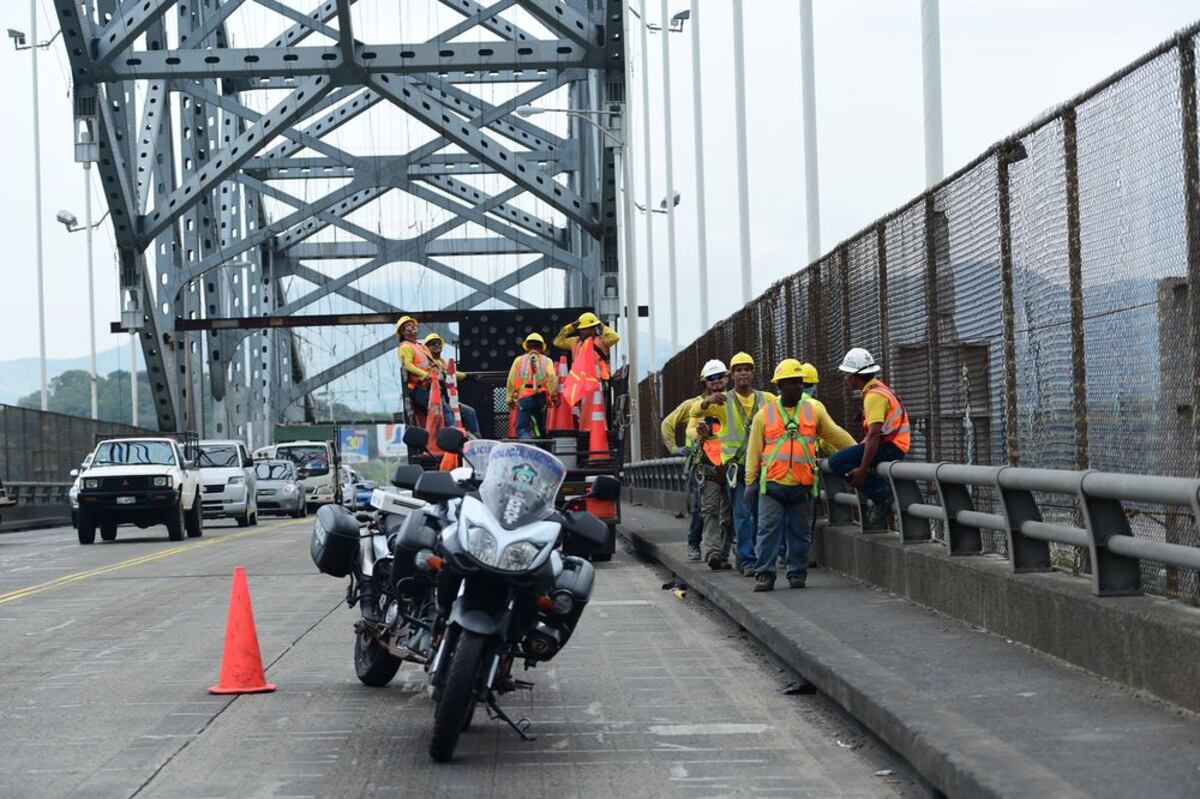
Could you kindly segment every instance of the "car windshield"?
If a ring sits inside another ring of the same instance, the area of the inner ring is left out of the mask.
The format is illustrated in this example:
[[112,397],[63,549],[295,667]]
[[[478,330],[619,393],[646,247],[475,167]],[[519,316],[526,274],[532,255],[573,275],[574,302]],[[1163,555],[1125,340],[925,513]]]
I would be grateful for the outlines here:
[[480,488],[480,499],[506,529],[512,529],[544,519],[554,510],[554,503],[559,489],[566,475],[566,468],[560,460],[550,453],[531,445],[515,443],[502,443],[492,448],[488,456],[485,476]]
[[310,475],[320,475],[329,473],[329,454],[324,446],[296,446],[292,447],[278,447],[277,456],[282,459],[290,460],[299,468],[306,468]]
[[171,443],[164,441],[112,441],[101,443],[96,449],[91,466],[96,467],[112,465],[176,465],[174,449]]
[[239,467],[241,463],[241,458],[237,445],[201,445],[198,464],[202,468],[216,468]]
[[295,478],[295,470],[293,464],[289,462],[275,461],[269,462],[260,462],[256,464],[255,469],[256,477],[261,480],[290,480]]

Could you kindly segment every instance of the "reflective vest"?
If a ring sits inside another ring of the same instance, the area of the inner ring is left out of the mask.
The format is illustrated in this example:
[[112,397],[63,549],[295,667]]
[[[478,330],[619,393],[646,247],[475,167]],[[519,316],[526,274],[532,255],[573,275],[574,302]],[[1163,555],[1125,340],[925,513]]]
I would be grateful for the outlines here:
[[548,393],[546,382],[547,373],[554,370],[554,364],[548,357],[539,353],[530,353],[519,357],[518,364],[516,390],[515,396],[519,399],[533,396],[539,393]]
[[744,462],[745,452],[752,420],[764,403],[763,391],[753,391],[754,405],[749,414],[745,416],[740,397],[735,390],[725,392],[725,409],[726,423],[720,435],[724,462],[736,461]]
[[[411,366],[426,372],[430,371],[433,365],[432,357],[427,347],[419,342],[413,342],[405,340],[399,346],[402,351],[406,348],[412,351],[412,357]],[[426,382],[406,369],[406,384],[410,390],[420,386]]]
[[816,461],[818,448],[815,405],[802,398],[792,415],[788,416],[779,399],[765,407],[763,454],[764,458],[760,471],[760,491],[765,494],[767,482],[782,482],[790,474],[795,484],[816,487]]
[[[889,405],[888,412],[881,429],[881,443],[891,443],[903,453],[907,453],[911,445],[911,435],[909,419],[906,411],[894,392],[887,386],[877,379],[863,392],[864,400],[867,394],[875,393],[887,398]],[[869,428],[864,416],[863,425],[865,434]]]
[[595,346],[599,371],[599,379],[605,381],[609,380],[611,376],[609,362],[609,346],[603,342],[603,332],[587,338],[579,336],[572,346],[572,365],[576,363],[584,346]]

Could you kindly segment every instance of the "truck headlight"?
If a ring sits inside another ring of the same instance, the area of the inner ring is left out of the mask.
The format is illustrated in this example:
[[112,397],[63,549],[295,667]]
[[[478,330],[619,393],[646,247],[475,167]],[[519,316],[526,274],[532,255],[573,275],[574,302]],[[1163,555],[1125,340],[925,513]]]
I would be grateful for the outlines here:
[[98,489],[100,480],[96,479],[87,479],[83,481],[83,489]]
[[492,534],[480,527],[468,527],[465,535],[466,551],[477,560],[486,565],[493,566],[497,565],[498,555],[496,541]]
[[508,546],[504,551],[496,568],[508,571],[522,571],[527,570],[537,556],[539,551],[537,547],[529,542],[517,542]]
[[153,480],[153,486],[159,488],[169,488],[173,487],[173,478],[170,476],[156,476]]
[[245,483],[245,479],[244,476],[233,476],[228,479],[228,485],[241,485]]

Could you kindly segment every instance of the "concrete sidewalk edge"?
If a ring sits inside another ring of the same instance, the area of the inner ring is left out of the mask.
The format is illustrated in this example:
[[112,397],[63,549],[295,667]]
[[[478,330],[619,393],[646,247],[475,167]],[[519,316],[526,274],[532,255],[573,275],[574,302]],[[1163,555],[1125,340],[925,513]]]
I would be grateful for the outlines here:
[[918,695],[907,683],[815,625],[805,623],[804,644],[752,608],[747,601],[753,594],[732,593],[714,579],[714,574],[659,545],[649,537],[623,524],[618,529],[636,551],[666,567],[746,630],[756,640],[819,689],[912,765],[937,790],[949,796],[1006,796],[1027,795],[1082,796],[1078,789],[961,715],[925,695]]

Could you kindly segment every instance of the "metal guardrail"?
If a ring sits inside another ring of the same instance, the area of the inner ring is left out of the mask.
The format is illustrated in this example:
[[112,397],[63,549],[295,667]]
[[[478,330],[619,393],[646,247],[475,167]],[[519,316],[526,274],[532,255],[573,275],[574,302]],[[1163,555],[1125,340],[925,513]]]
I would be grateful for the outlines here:
[[40,505],[63,504],[68,502],[68,493],[72,483],[12,481],[8,481],[3,484],[10,499],[15,500],[17,505]]
[[[1006,534],[1008,558],[1015,573],[1052,571],[1051,542],[1079,547],[1088,552],[1093,593],[1098,596],[1141,595],[1141,560],[1146,560],[1172,567],[1200,570],[1200,548],[1134,536],[1123,503],[1150,503],[1187,508],[1196,523],[1200,518],[1200,480],[1144,475],[942,463],[894,462],[880,464],[876,471],[892,485],[901,541],[914,543],[934,541],[932,521],[945,524],[944,543],[951,556],[983,555],[983,530],[995,530]],[[631,487],[686,492],[682,457],[635,462],[626,465],[626,480]],[[854,509],[859,508],[859,520],[865,507],[858,494],[842,476],[829,472],[826,460],[820,460],[829,523],[856,524]],[[1044,521],[1035,492],[1072,496],[1082,510],[1083,527]],[[992,489],[1000,497],[997,513],[978,510],[972,488]],[[929,503],[922,482],[932,489],[941,504]]]

